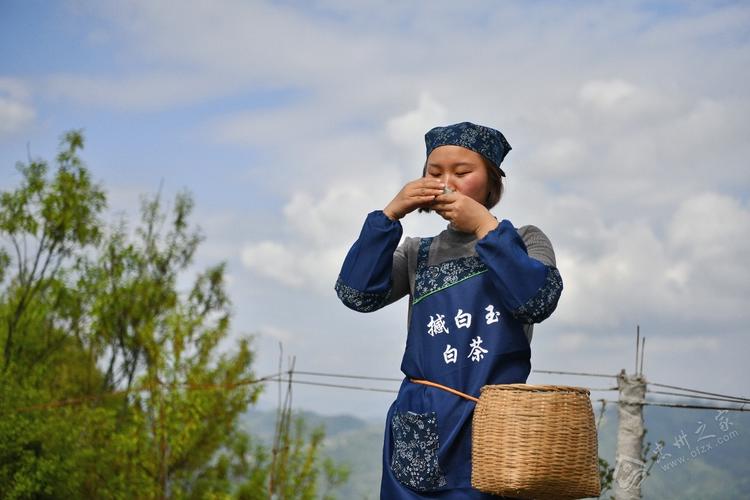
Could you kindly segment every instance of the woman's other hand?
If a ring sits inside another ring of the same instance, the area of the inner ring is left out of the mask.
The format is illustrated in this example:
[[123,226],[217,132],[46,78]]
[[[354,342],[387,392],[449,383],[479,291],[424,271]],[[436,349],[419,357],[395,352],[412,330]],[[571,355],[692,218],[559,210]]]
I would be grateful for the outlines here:
[[473,233],[480,239],[484,237],[488,232],[494,229],[498,226],[498,221],[489,211],[486,207],[472,198],[464,195],[458,192],[453,192],[439,195],[435,200],[430,207],[445,219],[451,223],[454,229],[462,232]]

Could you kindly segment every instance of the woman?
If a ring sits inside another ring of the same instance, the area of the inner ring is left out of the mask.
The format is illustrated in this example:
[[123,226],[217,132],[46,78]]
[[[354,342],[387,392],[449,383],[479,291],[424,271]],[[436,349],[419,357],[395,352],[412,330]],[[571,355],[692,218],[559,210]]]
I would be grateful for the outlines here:
[[[427,157],[422,177],[406,184],[385,208],[368,214],[360,235],[346,257],[336,285],[338,296],[346,306],[361,312],[372,312],[409,294],[410,299],[407,340],[401,368],[405,378],[387,416],[384,446],[381,499],[441,498],[488,498],[492,497],[471,488],[471,418],[475,403],[442,389],[422,384],[424,380],[474,396],[487,384],[525,383],[530,371],[530,344],[532,325],[546,319],[555,309],[563,286],[550,241],[536,226],[514,227],[509,220],[498,221],[489,211],[502,198],[504,172],[499,166],[511,148],[502,133],[489,127],[466,122],[431,129],[425,136]],[[450,223],[437,237],[407,239],[398,247],[403,232],[399,220],[417,209],[435,212]]]

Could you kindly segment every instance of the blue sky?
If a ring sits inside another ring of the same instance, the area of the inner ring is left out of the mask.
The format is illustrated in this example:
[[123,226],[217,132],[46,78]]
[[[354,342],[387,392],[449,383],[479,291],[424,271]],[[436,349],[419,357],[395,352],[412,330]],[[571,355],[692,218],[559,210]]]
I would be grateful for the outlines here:
[[[82,127],[86,137],[85,162],[109,192],[111,210],[136,216],[140,194],[155,192],[162,183],[167,198],[186,188],[196,197],[195,219],[207,238],[198,255],[197,268],[226,260],[235,312],[234,335],[256,333],[258,374],[274,371],[279,340],[303,370],[398,376],[406,321],[405,302],[367,316],[347,311],[332,291],[339,265],[368,211],[382,208],[405,182],[419,175],[423,159],[423,133],[434,125],[469,120],[500,128],[514,147],[507,160],[508,183],[505,198],[493,212],[517,225],[536,224],[552,239],[566,288],[556,314],[536,329],[532,347],[535,368],[613,372],[632,366],[635,325],[640,324],[647,340],[646,375],[653,381],[746,395],[750,282],[749,129],[750,8],[743,2],[341,2],[141,1],[0,2],[0,189],[12,186],[19,180],[13,165],[28,154],[51,158],[63,131]],[[329,413],[384,414],[391,396],[299,386],[294,399],[302,407]],[[403,221],[407,235],[435,235],[444,225],[435,215],[414,215]],[[531,383],[597,383],[534,374]],[[270,393],[262,405],[276,402]]]

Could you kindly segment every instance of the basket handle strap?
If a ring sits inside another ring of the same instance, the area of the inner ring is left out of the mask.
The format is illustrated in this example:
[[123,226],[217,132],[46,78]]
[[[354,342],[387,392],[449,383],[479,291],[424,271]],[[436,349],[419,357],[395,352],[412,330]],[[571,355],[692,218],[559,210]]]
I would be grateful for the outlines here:
[[464,393],[441,384],[422,379],[410,379],[411,382],[424,385],[438,388],[476,403],[479,403],[479,399]]

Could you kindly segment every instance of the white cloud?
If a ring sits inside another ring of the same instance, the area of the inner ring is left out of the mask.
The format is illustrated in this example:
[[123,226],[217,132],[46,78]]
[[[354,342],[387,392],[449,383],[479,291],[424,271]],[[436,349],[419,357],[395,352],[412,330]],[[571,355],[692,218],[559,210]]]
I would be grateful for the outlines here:
[[289,229],[298,237],[309,241],[317,247],[349,240],[359,224],[353,221],[351,214],[360,213],[368,209],[369,195],[364,186],[358,185],[344,184],[333,186],[319,198],[314,197],[312,193],[295,193],[283,212],[289,224]]
[[750,233],[750,212],[739,201],[728,196],[713,192],[703,192],[684,201],[674,215],[669,234],[670,243],[677,249],[685,251],[693,257],[703,260],[714,259],[718,261],[739,259],[742,255],[747,256],[750,249],[750,243],[747,237]]
[[285,285],[295,287],[303,285],[305,281],[304,269],[291,251],[279,243],[271,241],[263,241],[245,247],[242,251],[242,261],[245,266],[263,275],[277,280]]
[[231,80],[215,79],[209,75],[180,71],[160,71],[156,72],[122,77],[80,75],[76,74],[60,74],[50,77],[46,83],[46,90],[52,98],[68,100],[92,106],[114,109],[120,111],[158,111],[206,99],[219,93],[239,90],[239,85]]
[[633,317],[670,304],[671,300],[669,294],[664,292],[662,275],[668,264],[663,245],[644,222],[629,223],[623,222],[598,234],[588,234],[594,245],[601,247],[601,254],[594,257],[580,254],[574,249],[558,248],[559,260],[558,264],[565,283],[565,291],[560,307],[559,319],[570,324],[591,326],[598,325],[604,328],[611,328]]
[[[635,350],[635,338],[627,335],[604,335],[577,331],[575,332],[565,332],[543,341],[551,343],[557,350],[565,352],[569,355],[584,350],[592,351],[603,350]],[[668,337],[660,336],[651,332],[647,338],[646,350],[649,355],[665,354],[706,353],[713,353],[720,352],[721,344],[720,340],[717,336],[701,335],[685,335],[676,340],[670,336]]]
[[386,130],[388,137],[394,145],[401,147],[405,150],[404,164],[417,165],[424,162],[425,150],[424,141],[420,140],[426,131],[436,126],[446,124],[446,108],[439,103],[427,92],[421,92],[417,108],[387,121]]
[[627,106],[629,101],[636,93],[636,86],[622,80],[611,80],[609,81],[593,81],[585,83],[579,92],[579,97],[584,104],[589,104],[598,109],[605,111],[610,111],[621,106]]
[[36,115],[35,109],[30,102],[30,92],[24,83],[18,79],[0,77],[0,137],[7,136],[22,131],[31,125],[35,119]]
[[535,173],[537,177],[543,174],[554,177],[570,176],[585,172],[587,163],[586,150],[580,139],[569,137],[561,137],[539,146],[536,151],[532,156],[530,160],[534,165],[538,166]]
[[[120,73],[96,72],[49,75],[46,95],[107,110],[166,112],[182,106],[180,120],[195,118],[196,136],[233,152],[236,145],[248,147],[258,158],[248,171],[254,189],[269,190],[286,202],[259,215],[238,209],[224,220],[205,218],[210,234],[206,256],[238,255],[245,269],[237,269],[235,287],[247,291],[248,302],[266,300],[257,314],[265,318],[273,309],[285,309],[288,297],[311,290],[304,303],[315,304],[317,316],[346,318],[330,292],[344,254],[357,235],[366,212],[382,207],[406,181],[419,175],[424,158],[423,134],[432,126],[466,119],[499,127],[514,147],[506,162],[507,192],[495,213],[520,225],[533,222],[551,237],[566,287],[557,313],[537,330],[536,349],[548,344],[566,353],[571,363],[596,364],[594,351],[607,351],[607,363],[631,343],[623,333],[639,322],[664,334],[650,352],[666,354],[670,343],[689,334],[691,353],[714,337],[738,339],[737,353],[748,352],[737,332],[746,330],[748,285],[747,256],[750,126],[748,46],[744,32],[750,13],[746,6],[687,5],[688,14],[658,14],[637,4],[591,2],[567,6],[510,2],[499,10],[493,2],[477,3],[471,16],[456,2],[434,2],[428,12],[409,5],[325,1],[296,6],[226,0],[218,2],[182,2],[178,11],[167,4],[143,1],[90,6],[112,25],[105,42],[116,47],[116,61],[126,61]],[[434,234],[445,225],[436,215],[412,215],[403,220],[406,235]],[[256,103],[255,94],[282,89],[295,97]],[[278,321],[263,320],[269,331],[293,332],[280,313]],[[314,360],[333,355],[310,344]],[[28,97],[17,93],[11,100],[31,108]],[[333,338],[339,325],[318,324]],[[399,357],[396,335],[388,356]],[[404,319],[388,317],[390,331]],[[191,106],[201,108],[201,115],[189,115]],[[358,352],[351,359],[366,358],[370,352]],[[247,280],[248,273],[268,280]]]
[[[416,108],[407,110],[386,122],[383,138],[380,143],[382,148],[402,150],[401,163],[414,170],[399,175],[399,170],[378,165],[375,159],[358,159],[361,164],[368,165],[367,169],[348,169],[344,164],[336,170],[340,177],[324,184],[315,183],[320,189],[297,190],[291,193],[289,201],[282,210],[285,222],[279,240],[246,243],[242,252],[244,265],[252,271],[273,279],[286,286],[295,288],[308,287],[322,293],[330,293],[330,284],[335,281],[347,251],[358,235],[366,214],[385,205],[401,189],[401,183],[420,175],[422,166],[416,163],[416,157],[424,159],[423,129],[444,115],[444,108],[425,92],[420,95]],[[416,216],[403,221],[405,229],[427,235],[437,227],[443,228],[446,223],[435,216],[429,218]],[[311,145],[305,159],[313,165],[320,150],[327,151],[327,145]],[[341,162],[347,155],[345,142],[329,155],[323,153],[321,158],[334,157]],[[419,152],[414,151],[414,144],[420,144]],[[356,159],[357,154],[348,153]]]
[[750,295],[750,268],[747,264],[747,259],[750,254],[750,208],[731,197],[707,191],[684,201],[675,213],[668,231],[668,240],[677,258],[681,258],[687,281],[692,288],[705,290],[707,299],[702,305],[723,314],[733,314],[742,310],[744,298]]
[[641,318],[659,318],[683,325],[693,322],[725,328],[742,318],[749,318],[743,299],[750,294],[750,272],[745,262],[750,249],[746,234],[750,234],[750,210],[735,199],[714,193],[703,193],[685,201],[675,209],[665,231],[658,235],[647,220],[627,222],[622,220],[608,228],[595,221],[580,222],[580,227],[573,226],[569,230],[586,234],[579,242],[576,234],[561,241],[558,247],[558,264],[565,280],[566,286],[558,317],[567,324],[611,327]]
[[586,345],[586,344],[591,342],[591,338],[588,334],[580,332],[576,332],[574,333],[564,333],[555,337],[554,341],[557,345],[557,346],[561,351],[574,352],[578,351]]
[[341,183],[332,185],[317,198],[308,192],[295,192],[283,211],[285,223],[280,236],[284,239],[246,243],[242,251],[242,263],[254,272],[277,281],[285,286],[296,288],[304,287],[323,293],[330,292],[332,285],[335,281],[347,250],[358,234],[364,217],[374,206],[374,191],[365,189],[362,183]]
[[294,332],[272,325],[261,325],[259,328],[259,332],[261,335],[269,337],[279,342],[284,343],[289,343],[293,341],[295,337]]
[[689,352],[703,353],[712,352],[720,352],[721,346],[721,342],[719,336],[695,335],[687,335],[676,340],[671,338],[657,337],[650,338],[647,345],[647,351],[649,354],[664,353],[670,355],[674,355],[683,354]]

